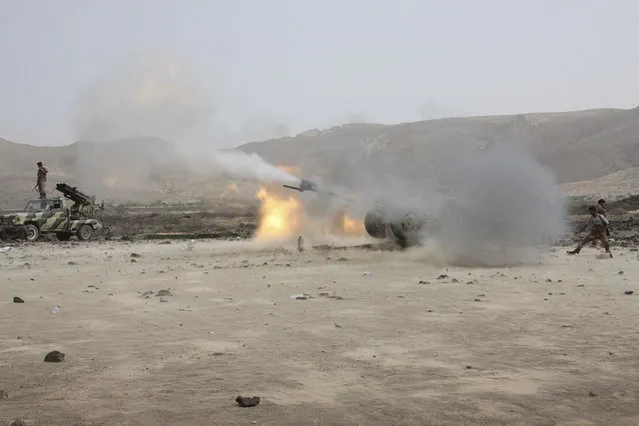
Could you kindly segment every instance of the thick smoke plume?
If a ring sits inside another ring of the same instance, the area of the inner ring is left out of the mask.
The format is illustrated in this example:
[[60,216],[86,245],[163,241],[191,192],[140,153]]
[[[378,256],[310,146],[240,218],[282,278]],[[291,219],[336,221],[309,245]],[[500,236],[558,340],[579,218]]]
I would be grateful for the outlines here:
[[[117,187],[117,196],[134,196],[142,191],[159,187],[169,175],[183,181],[187,173],[195,179],[213,179],[221,174],[236,179],[296,184],[297,179],[269,164],[259,157],[238,152],[223,152],[218,150],[254,138],[288,136],[289,128],[274,118],[262,116],[247,120],[238,132],[231,132],[228,127],[216,122],[213,91],[204,78],[198,78],[179,55],[150,53],[122,61],[105,70],[78,98],[75,128],[77,139],[84,142],[77,146],[76,172],[87,189],[104,193],[109,185]],[[111,142],[101,146],[100,142]]]
[[557,188],[554,176],[550,171],[542,167],[525,148],[515,143],[499,143],[459,164],[457,180],[451,189],[450,201],[444,204],[438,215],[442,226],[439,238],[444,253],[450,261],[467,264],[492,265],[510,264],[528,260],[527,256],[533,253],[532,248],[550,243],[563,236],[565,231],[565,209],[564,198]]
[[172,141],[178,145],[192,145],[201,142],[210,132],[214,109],[212,90],[203,83],[204,79],[198,79],[184,66],[185,62],[178,59],[174,56],[152,54],[143,56],[120,63],[107,70],[88,86],[78,99],[76,119],[76,135],[78,139],[96,142],[124,139],[149,138],[154,137]]
[[248,154],[242,151],[233,151],[229,152],[220,152],[212,157],[212,163],[227,174],[231,178],[238,180],[248,180],[267,183],[278,183],[292,185],[298,184],[300,180],[281,169],[269,163],[255,153]]
[[[344,159],[324,187],[343,196],[336,197],[315,197],[311,200],[320,206],[313,209],[319,215],[326,211],[326,219],[345,205],[353,215],[361,218],[369,211],[385,205],[391,220],[399,220],[407,213],[415,213],[428,221],[423,231],[423,237],[434,250],[417,249],[419,258],[468,265],[508,265],[534,260],[537,248],[561,238],[565,231],[565,209],[564,198],[557,188],[554,175],[542,166],[525,147],[525,134],[515,136],[509,130],[508,139],[482,144],[462,138],[434,143],[425,149],[426,158],[415,161],[397,161],[382,152],[363,161]],[[352,201],[343,201],[351,195]]]

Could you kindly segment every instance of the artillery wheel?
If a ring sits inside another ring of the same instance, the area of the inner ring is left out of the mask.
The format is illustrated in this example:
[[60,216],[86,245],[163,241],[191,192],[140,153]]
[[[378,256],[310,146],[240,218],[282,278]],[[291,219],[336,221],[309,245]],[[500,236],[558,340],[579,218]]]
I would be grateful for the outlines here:
[[403,217],[401,221],[392,222],[390,226],[392,233],[395,238],[397,243],[403,248],[414,246],[420,243],[419,233],[421,226],[420,221],[413,214],[408,214]]
[[40,232],[38,228],[33,224],[26,224],[25,227],[27,241],[32,242],[36,241],[39,237],[40,236]]
[[67,232],[59,232],[55,234],[57,235],[56,236],[59,241],[68,241],[71,237],[73,235]]
[[375,212],[370,212],[366,214],[364,220],[365,228],[368,234],[372,237],[378,239],[383,239],[387,238],[387,224],[385,221],[383,216]]
[[84,241],[90,240],[93,234],[93,228],[89,225],[81,225],[78,230],[77,232],[77,236],[79,240]]

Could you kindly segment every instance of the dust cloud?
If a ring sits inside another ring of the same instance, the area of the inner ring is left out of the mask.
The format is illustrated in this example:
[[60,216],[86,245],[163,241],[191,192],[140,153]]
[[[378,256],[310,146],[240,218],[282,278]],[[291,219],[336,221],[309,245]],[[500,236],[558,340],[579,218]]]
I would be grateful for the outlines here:
[[[477,142],[460,140],[437,143],[425,149],[434,170],[430,178],[424,178],[421,162],[399,163],[382,154],[365,161],[343,160],[339,168],[340,172],[324,187],[341,196],[321,198],[315,195],[312,201],[324,207],[313,209],[320,217],[323,211],[327,217],[345,206],[354,216],[363,217],[368,212],[384,207],[390,220],[396,222],[410,212],[425,221],[421,236],[426,245],[412,250],[420,260],[479,266],[496,266],[511,265],[537,260],[538,249],[565,236],[565,198],[557,188],[553,173],[542,166],[526,148],[525,134],[521,133],[516,140],[508,139],[491,141],[485,149],[471,149]],[[353,199],[347,202],[349,194]]]
[[295,184],[297,180],[255,155],[223,151],[231,145],[252,137],[285,136],[290,132],[287,126],[270,117],[256,117],[245,122],[238,132],[231,132],[226,124],[216,122],[213,86],[206,84],[207,78],[196,76],[183,58],[174,52],[152,52],[126,58],[107,69],[92,82],[77,99],[75,123],[75,132],[78,139],[76,172],[84,187],[101,193],[130,199],[139,198],[151,191],[160,192],[174,181],[181,181],[185,187],[202,187],[203,183],[224,175],[242,180],[251,179]]
[[566,230],[564,218],[566,209],[564,197],[557,188],[555,178],[551,171],[542,167],[523,145],[514,141],[493,144],[487,149],[461,162],[456,166],[457,180],[452,186],[449,199],[438,213],[441,226],[440,242],[443,250],[450,260],[458,263],[494,266],[525,261],[535,252],[530,249],[553,242],[562,237]]

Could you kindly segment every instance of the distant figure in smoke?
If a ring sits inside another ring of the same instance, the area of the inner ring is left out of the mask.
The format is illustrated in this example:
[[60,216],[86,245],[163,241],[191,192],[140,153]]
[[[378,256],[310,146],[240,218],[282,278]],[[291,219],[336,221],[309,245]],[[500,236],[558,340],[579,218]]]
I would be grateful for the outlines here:
[[581,232],[585,227],[590,226],[590,233],[580,241],[576,249],[566,252],[569,254],[578,254],[584,246],[590,242],[600,240],[610,258],[614,257],[613,256],[610,250],[609,240],[608,240],[606,231],[609,225],[609,221],[601,214],[597,213],[597,208],[594,206],[590,206],[589,211],[591,216],[585,225],[578,231]]
[[36,186],[38,189],[41,200],[42,199],[46,198],[46,177],[48,170],[40,160],[37,164],[38,168],[37,175],[37,181]]

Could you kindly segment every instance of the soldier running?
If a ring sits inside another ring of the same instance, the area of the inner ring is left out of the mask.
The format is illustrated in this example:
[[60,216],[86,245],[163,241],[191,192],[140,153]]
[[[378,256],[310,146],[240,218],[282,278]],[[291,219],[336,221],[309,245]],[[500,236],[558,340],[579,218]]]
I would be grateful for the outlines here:
[[604,199],[600,199],[595,206],[597,213],[603,215],[605,218],[606,214],[606,211],[607,207],[606,202]]
[[[601,214],[602,216],[606,217],[606,212],[607,208],[606,201],[603,199],[599,199],[596,205],[595,206],[597,214]],[[609,226],[607,227],[606,228],[606,233],[607,237],[610,237],[610,230]],[[597,240],[592,241],[592,247],[597,247]]]
[[600,240],[607,253],[611,259],[613,256],[611,252],[606,230],[608,228],[609,222],[606,217],[599,213],[597,213],[597,208],[594,206],[590,206],[588,210],[589,210],[591,216],[584,226],[578,231],[581,232],[588,226],[590,226],[590,233],[580,241],[576,249],[566,252],[569,254],[578,254],[584,246],[590,242]]
[[37,182],[36,186],[38,189],[41,199],[46,199],[46,177],[48,170],[40,160],[37,164],[38,168],[37,175]]

